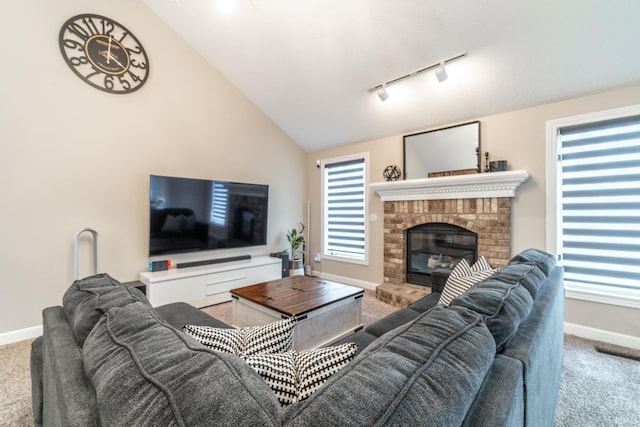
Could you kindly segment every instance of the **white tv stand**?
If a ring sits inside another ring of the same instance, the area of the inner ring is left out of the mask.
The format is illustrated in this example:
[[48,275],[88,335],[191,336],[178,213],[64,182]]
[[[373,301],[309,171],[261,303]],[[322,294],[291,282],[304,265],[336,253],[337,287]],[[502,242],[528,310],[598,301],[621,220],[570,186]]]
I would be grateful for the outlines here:
[[230,290],[236,288],[282,278],[282,259],[268,256],[260,256],[245,260],[236,261],[192,267],[153,272],[143,272],[139,274],[139,280],[146,285],[146,295],[153,307],[175,302],[186,302],[198,308],[231,300]]

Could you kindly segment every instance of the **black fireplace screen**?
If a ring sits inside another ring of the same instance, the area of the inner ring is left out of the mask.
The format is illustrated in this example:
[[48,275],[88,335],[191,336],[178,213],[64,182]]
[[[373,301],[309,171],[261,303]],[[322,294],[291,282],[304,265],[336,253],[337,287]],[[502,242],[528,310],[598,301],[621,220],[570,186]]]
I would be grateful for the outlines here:
[[407,263],[406,282],[426,286],[431,286],[431,275],[434,270],[439,269],[451,270],[464,257],[471,265],[476,261],[477,253],[477,234],[458,226],[441,223],[427,223],[408,229],[406,238],[407,246]]

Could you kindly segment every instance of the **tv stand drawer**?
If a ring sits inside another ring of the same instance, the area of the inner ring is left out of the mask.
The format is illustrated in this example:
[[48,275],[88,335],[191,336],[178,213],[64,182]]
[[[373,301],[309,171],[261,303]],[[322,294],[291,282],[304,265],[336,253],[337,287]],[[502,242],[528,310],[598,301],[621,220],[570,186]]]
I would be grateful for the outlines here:
[[261,256],[252,258],[242,262],[238,261],[210,265],[176,269],[174,268],[164,271],[139,273],[140,281],[147,286],[147,297],[153,306],[163,305],[174,302],[186,302],[198,308],[231,300],[229,292],[232,289],[277,279],[281,279],[281,258]]
[[181,301],[187,302],[195,306],[199,306],[204,303],[205,282],[202,277],[197,276],[152,284],[147,287],[147,297],[154,307],[155,306]]
[[231,301],[231,295],[229,291],[232,289],[245,286],[246,278],[243,277],[225,281],[221,281],[213,284],[208,284],[206,287],[206,305],[211,305],[229,301]]
[[245,268],[237,270],[227,271],[206,275],[206,281],[207,285],[213,285],[221,283],[231,282],[241,280],[244,282],[246,279],[246,270]]

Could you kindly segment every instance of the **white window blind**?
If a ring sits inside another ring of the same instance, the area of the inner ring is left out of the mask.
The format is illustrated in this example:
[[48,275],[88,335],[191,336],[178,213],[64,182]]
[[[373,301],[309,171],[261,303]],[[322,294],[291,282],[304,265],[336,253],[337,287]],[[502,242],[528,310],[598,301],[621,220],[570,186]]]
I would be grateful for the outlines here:
[[324,164],[323,192],[324,196],[324,236],[323,243],[325,256],[343,258],[359,261],[366,261],[366,167],[365,158],[358,158],[334,162],[328,162]]
[[573,288],[608,290],[612,294],[635,293],[640,290],[640,192],[640,116],[562,128],[559,133],[560,149],[562,217],[561,224],[562,231],[561,248],[562,262],[565,269],[565,284]]

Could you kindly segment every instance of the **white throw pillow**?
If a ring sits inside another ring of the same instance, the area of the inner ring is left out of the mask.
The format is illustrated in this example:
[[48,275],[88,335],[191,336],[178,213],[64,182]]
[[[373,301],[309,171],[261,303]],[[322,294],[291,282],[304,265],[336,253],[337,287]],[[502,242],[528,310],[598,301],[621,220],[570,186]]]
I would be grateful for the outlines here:
[[447,279],[438,303],[439,304],[449,305],[454,298],[463,293],[477,283],[491,276],[494,272],[484,257],[480,257],[473,266],[469,266],[467,260],[463,258],[456,266]]
[[293,332],[295,324],[295,319],[291,318],[270,323],[265,325],[235,329],[227,328],[217,328],[208,326],[184,325],[183,331],[211,349],[241,356],[265,353],[280,353],[292,350]]
[[352,360],[357,350],[357,345],[353,343],[346,343],[341,345],[329,347],[306,350],[299,352],[292,351],[275,354],[259,354],[243,357],[247,363],[261,376],[273,391],[282,406],[286,406],[306,399],[323,385],[329,378]]

